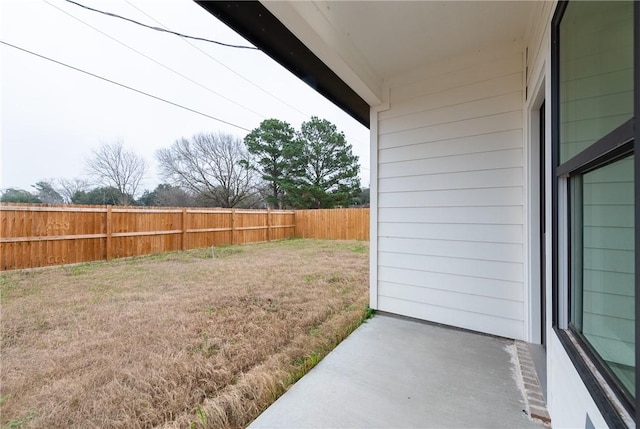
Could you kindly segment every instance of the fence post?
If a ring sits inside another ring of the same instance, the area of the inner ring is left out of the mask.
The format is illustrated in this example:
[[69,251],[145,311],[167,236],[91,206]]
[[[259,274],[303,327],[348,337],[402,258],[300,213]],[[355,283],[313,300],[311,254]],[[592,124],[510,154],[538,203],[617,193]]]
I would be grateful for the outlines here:
[[235,244],[235,209],[232,208],[231,211],[231,245]]
[[270,242],[271,240],[271,209],[269,208],[267,208],[267,241]]
[[181,224],[182,228],[181,241],[181,249],[182,251],[186,250],[186,243],[187,223],[187,209],[183,207],[182,212],[182,220]]
[[106,215],[106,257],[107,261],[110,261],[112,257],[112,206],[108,204]]

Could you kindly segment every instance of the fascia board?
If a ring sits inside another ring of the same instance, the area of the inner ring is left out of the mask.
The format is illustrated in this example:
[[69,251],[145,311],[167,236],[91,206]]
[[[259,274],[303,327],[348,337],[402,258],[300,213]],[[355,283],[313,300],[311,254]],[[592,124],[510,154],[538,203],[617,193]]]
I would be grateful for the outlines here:
[[373,72],[351,41],[336,30],[327,17],[314,2],[272,2],[266,1],[261,3],[320,59],[372,107],[383,103],[382,79]]

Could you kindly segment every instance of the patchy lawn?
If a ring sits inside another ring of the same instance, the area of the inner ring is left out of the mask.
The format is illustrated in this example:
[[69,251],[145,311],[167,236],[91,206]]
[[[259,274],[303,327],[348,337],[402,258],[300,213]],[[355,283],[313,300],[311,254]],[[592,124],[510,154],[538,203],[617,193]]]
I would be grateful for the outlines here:
[[209,249],[63,267],[4,273],[0,277],[2,306],[0,404],[2,427],[78,428],[193,427],[240,427],[246,425],[361,322],[368,300],[368,243],[309,240],[288,240],[279,242],[217,248],[213,259]]

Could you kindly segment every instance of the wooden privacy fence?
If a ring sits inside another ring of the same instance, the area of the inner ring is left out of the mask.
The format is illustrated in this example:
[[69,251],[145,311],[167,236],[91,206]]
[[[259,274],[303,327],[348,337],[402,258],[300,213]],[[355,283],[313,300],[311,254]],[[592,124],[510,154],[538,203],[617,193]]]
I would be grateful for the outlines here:
[[[46,205],[2,203],[0,207],[0,270],[8,270],[77,263],[212,246],[258,242],[298,237],[337,239],[368,239],[368,209],[343,209],[314,211],[221,209],[199,208],[151,208],[108,206]],[[333,229],[313,222],[328,222]],[[364,226],[363,231],[356,232],[357,225]]]
[[295,232],[294,211],[213,209],[195,208],[152,208],[97,206],[63,206],[17,205],[0,205],[1,218],[0,241],[2,248],[2,270],[58,265],[134,256],[171,251],[232,244],[239,244],[280,239],[293,237]]
[[295,237],[302,238],[330,239],[343,240],[369,240],[369,208],[347,208],[345,209],[296,210],[295,215]]

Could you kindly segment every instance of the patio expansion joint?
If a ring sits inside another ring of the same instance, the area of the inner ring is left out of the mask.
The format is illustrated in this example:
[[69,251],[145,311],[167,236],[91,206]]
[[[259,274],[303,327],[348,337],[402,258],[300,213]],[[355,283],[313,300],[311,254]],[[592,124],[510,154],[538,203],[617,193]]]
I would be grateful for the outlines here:
[[514,343],[516,347],[521,379],[524,386],[526,410],[531,418],[539,420],[549,427],[551,423],[550,417],[544,401],[541,387],[532,358],[530,354],[529,348],[526,342],[515,340]]

